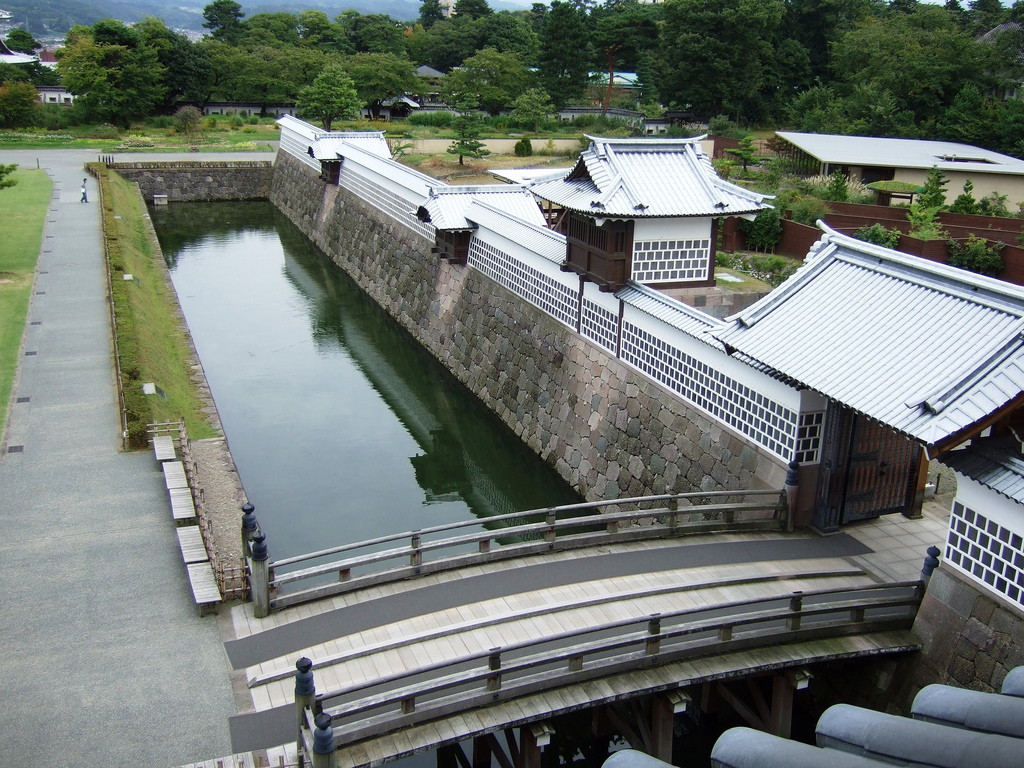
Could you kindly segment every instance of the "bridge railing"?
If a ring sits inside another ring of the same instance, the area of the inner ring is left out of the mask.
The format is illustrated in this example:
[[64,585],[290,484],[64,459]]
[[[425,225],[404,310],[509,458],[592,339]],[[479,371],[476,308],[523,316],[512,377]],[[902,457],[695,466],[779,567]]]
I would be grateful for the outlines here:
[[915,581],[824,589],[766,598],[756,598],[610,622],[451,658],[317,694],[314,710],[331,715],[336,748],[346,746],[385,733],[522,696],[538,694],[557,688],[706,656],[751,651],[750,658],[737,663],[756,665],[756,648],[786,643],[802,642],[845,635],[910,629],[924,593],[923,582]]
[[[530,555],[610,543],[649,540],[686,534],[785,529],[787,508],[785,491],[770,490],[718,491],[660,495],[571,504],[435,526],[342,545],[270,562],[268,570],[269,605],[272,610],[371,586],[464,567]],[[287,570],[316,560],[321,562]],[[341,559],[324,560],[341,554]]]

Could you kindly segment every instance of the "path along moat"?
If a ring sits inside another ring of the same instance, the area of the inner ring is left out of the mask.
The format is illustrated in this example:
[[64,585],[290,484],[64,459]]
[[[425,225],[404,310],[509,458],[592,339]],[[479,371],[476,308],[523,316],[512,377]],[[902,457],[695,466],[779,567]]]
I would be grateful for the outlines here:
[[179,300],[212,391],[242,483],[267,535],[272,557],[281,558],[338,544],[421,527],[577,501],[578,497],[471,394],[267,203],[181,203],[150,210]]

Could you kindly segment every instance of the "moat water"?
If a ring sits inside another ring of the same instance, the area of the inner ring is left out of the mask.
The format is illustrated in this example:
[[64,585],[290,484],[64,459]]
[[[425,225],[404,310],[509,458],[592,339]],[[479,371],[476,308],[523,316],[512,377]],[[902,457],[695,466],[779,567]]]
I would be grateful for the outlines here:
[[245,490],[255,508],[273,557],[278,559],[339,544],[428,526],[579,501],[579,497],[443,367],[268,203],[180,203],[150,209],[176,292],[208,380]]

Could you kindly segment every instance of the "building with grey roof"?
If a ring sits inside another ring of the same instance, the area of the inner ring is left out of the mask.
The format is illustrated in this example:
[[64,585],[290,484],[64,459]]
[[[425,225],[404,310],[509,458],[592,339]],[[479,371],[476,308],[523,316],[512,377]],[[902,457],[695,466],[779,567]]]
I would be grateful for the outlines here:
[[567,266],[607,290],[618,290],[630,280],[659,288],[714,286],[714,262],[717,219],[724,216],[752,217],[769,205],[766,197],[720,179],[700,143],[703,137],[687,139],[613,139],[588,137],[591,142],[570,172],[555,178],[538,178],[529,183],[530,190],[547,204],[554,228],[568,239]]
[[1011,203],[1024,202],[1024,161],[989,150],[956,142],[804,133],[780,131],[776,134],[792,147],[788,153],[791,160],[809,174],[829,175],[838,169],[849,178],[866,184],[890,179],[923,186],[931,167],[938,168],[948,177],[949,183],[946,188],[947,202],[952,202],[969,179],[974,185],[974,197],[979,198],[995,193],[1007,195]]

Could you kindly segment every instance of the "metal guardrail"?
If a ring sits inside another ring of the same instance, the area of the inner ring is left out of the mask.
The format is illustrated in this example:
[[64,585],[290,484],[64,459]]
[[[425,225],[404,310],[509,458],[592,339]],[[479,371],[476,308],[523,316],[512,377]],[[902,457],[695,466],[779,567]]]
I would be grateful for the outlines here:
[[910,629],[924,593],[924,584],[918,581],[835,588],[693,608],[606,623],[469,654],[317,694],[315,711],[332,715],[336,748],[389,732],[503,701],[609,676],[720,653],[850,634]]
[[[343,545],[269,562],[268,569],[269,608],[277,609],[358,589],[443,571],[534,554],[611,543],[657,539],[687,533],[732,532],[785,529],[787,508],[784,490],[755,490],[751,491],[717,491],[660,495],[566,505],[430,527]],[[292,592],[286,591],[286,586],[337,574],[337,579],[330,583],[317,583]],[[282,573],[282,568],[343,554],[347,557]],[[500,529],[445,535],[471,528],[493,527],[503,525]]]

